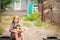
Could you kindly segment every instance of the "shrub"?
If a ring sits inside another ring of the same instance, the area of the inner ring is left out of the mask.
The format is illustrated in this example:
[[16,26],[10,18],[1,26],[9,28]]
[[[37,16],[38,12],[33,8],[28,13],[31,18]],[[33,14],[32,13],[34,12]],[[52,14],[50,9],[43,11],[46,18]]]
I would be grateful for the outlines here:
[[31,15],[34,19],[35,20],[39,18],[39,17],[38,13],[34,13]]
[[31,21],[37,20],[39,17],[38,13],[34,13],[30,15],[29,15],[24,18],[24,20]]
[[25,17],[24,20],[29,21],[33,21],[33,19],[31,15],[29,15]]

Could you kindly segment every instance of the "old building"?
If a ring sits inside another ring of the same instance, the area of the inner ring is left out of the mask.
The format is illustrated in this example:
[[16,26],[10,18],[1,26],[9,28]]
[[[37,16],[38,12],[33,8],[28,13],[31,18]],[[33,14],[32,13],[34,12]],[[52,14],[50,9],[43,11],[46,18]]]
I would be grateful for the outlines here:
[[[50,20],[48,16],[50,9],[51,7],[52,9],[52,5],[51,0],[43,0],[43,2],[42,4],[40,0],[38,0],[39,4],[39,14],[40,14],[42,19],[44,20],[42,21],[46,21]],[[39,1],[40,1],[40,2],[39,3]],[[43,8],[42,9],[42,7],[43,7]]]
[[11,3],[11,7],[12,6],[14,10],[26,10],[28,4],[28,0],[20,0],[17,2]]
[[52,21],[55,23],[60,25],[60,0],[53,0],[53,8],[52,12],[53,10],[52,17]]
[[[46,3],[47,7],[45,7],[45,9],[43,10],[45,10],[44,14],[44,18],[46,22],[47,21],[58,24],[59,26],[60,24],[60,0],[49,0],[50,2],[51,3],[47,2],[46,1],[47,5]],[[51,5],[50,6],[50,4],[51,4]],[[51,8],[50,9],[50,7],[51,7]]]

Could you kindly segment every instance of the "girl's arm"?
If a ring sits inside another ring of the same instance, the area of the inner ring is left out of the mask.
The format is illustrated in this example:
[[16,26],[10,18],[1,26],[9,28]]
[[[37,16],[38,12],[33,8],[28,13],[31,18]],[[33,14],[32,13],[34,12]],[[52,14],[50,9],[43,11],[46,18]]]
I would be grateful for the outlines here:
[[13,32],[15,31],[11,29],[8,31]]
[[10,28],[9,32],[10,31],[11,32],[15,32],[14,28],[13,30],[13,25],[11,25]]
[[17,32],[17,30],[8,30],[11,32]]

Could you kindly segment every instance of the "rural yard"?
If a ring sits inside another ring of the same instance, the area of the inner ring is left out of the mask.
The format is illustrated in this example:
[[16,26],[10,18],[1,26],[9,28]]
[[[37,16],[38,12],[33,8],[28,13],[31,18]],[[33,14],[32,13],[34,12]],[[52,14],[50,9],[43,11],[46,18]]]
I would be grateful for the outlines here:
[[[23,34],[24,34],[24,40],[43,40],[43,38],[46,38],[46,37],[53,36],[54,37],[54,36],[57,36],[58,38],[60,38],[60,34],[59,34],[60,32],[59,32],[60,28],[56,27],[53,28],[53,26],[50,27],[48,27],[49,24],[46,23],[46,24],[44,24],[45,26],[42,25],[38,27],[37,26],[36,27],[34,23],[36,23],[36,21],[25,21],[23,20],[24,17],[20,19],[20,25],[22,25],[23,28],[24,28],[24,33]],[[4,26],[5,31],[3,32],[2,36],[9,37],[10,36],[9,28],[10,28],[10,23],[11,23],[11,20],[9,19],[10,17],[9,16],[7,17],[3,20],[3,24],[4,22],[9,23],[9,25],[5,24],[4,25],[6,25],[6,26]],[[7,18],[9,18],[7,19]],[[6,26],[8,26],[6,27]],[[7,20],[7,21],[6,21]],[[58,29],[59,29],[59,30]]]
[[[27,40],[43,40],[48,38],[46,37],[51,37],[51,38],[55,37],[60,40],[60,0],[8,0],[10,1],[6,0],[1,0],[0,3],[0,40],[10,40],[11,39],[10,36],[11,35],[9,31],[11,25],[14,18],[12,17],[18,16],[19,23],[22,27],[24,30],[23,34],[24,38],[22,39]],[[20,37],[19,39],[21,40]]]

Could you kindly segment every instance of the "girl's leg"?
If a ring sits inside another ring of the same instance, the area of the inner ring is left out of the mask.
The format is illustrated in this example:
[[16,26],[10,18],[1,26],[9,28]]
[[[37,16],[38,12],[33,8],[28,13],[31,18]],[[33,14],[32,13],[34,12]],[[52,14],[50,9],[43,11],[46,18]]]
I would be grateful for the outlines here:
[[11,33],[11,40],[15,40],[15,33]]
[[18,33],[16,31],[15,35],[15,39],[18,40]]
[[13,32],[12,37],[13,38],[15,38],[15,34]]
[[20,35],[21,39],[22,40],[24,39],[23,33],[20,33],[21,37]]

